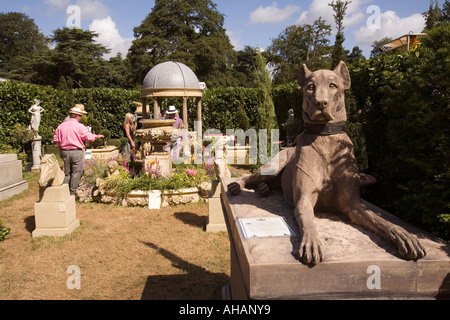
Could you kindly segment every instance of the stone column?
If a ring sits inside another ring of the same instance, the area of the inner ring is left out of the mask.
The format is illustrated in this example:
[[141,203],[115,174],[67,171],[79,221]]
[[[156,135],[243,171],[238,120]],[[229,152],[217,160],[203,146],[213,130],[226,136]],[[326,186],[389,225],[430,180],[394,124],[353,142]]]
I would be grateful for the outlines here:
[[200,97],[197,102],[197,116],[198,126],[197,131],[198,129],[197,136],[201,139],[203,139],[202,126],[202,100]]
[[188,99],[187,97],[183,97],[183,119],[184,125],[186,130],[188,130],[188,116],[187,99]]
[[154,99],[153,108],[153,118],[154,120],[158,120],[158,99],[156,98]]
[[145,98],[143,99],[142,100],[142,118],[143,120],[147,119],[147,99]]
[[40,168],[40,157],[42,156],[41,145],[42,137],[40,137],[39,135],[35,137],[32,142],[32,156],[33,164],[31,169],[34,170],[39,170]]

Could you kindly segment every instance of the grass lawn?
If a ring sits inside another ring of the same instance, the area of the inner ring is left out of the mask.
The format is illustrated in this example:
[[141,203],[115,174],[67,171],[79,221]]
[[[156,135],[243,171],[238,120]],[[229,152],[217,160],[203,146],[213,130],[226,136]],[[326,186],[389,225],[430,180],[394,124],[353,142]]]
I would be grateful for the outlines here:
[[[39,172],[24,173],[24,177],[29,183],[29,189],[21,194],[0,202],[0,218],[11,232],[0,245],[0,300],[26,300],[30,299],[45,300],[51,299],[62,300],[155,300],[214,300],[222,298],[221,293],[222,287],[230,283],[230,252],[228,235],[224,232],[218,233],[208,233],[204,231],[207,222],[208,210],[207,203],[194,204],[153,210],[142,208],[127,208],[96,203],[84,204],[77,203],[76,212],[81,225],[74,233],[62,238],[32,238],[31,233],[35,229],[34,206],[40,196],[38,186]],[[71,266],[79,266],[81,274],[81,290],[68,290],[67,281],[71,275],[66,270]]]

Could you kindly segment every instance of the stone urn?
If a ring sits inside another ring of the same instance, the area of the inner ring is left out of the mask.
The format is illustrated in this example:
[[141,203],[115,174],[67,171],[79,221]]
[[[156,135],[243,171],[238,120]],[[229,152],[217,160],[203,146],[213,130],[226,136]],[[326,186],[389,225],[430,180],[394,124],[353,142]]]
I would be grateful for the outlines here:
[[[145,146],[150,144],[150,148],[148,147],[150,155],[157,155],[168,154],[163,149],[168,142],[172,142],[171,138],[173,134],[177,129],[172,126],[176,121],[171,119],[165,120],[157,120],[147,119],[139,121],[142,125],[142,129],[136,131],[136,138]],[[145,154],[142,154],[142,158],[145,158]],[[141,151],[144,153],[145,148]]]

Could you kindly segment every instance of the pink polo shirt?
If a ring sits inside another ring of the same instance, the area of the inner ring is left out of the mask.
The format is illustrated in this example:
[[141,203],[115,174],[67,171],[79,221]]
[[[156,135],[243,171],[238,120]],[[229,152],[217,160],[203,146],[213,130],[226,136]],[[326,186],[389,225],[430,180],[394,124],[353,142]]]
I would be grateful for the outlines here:
[[81,149],[85,148],[84,141],[88,141],[92,142],[96,140],[97,136],[89,132],[89,130],[83,125],[77,121],[77,119],[72,118],[59,125],[55,132],[53,142],[61,149],[69,150],[76,149]]

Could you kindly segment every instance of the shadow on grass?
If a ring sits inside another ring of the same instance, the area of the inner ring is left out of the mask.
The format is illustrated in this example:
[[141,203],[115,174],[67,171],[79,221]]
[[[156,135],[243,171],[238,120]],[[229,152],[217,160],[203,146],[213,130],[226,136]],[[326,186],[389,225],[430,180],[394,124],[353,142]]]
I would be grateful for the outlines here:
[[148,277],[142,295],[141,300],[220,300],[222,297],[222,287],[228,284],[230,280],[229,276],[223,273],[212,273],[202,267],[195,265],[184,260],[178,256],[167,250],[159,247],[152,243],[140,241],[145,245],[155,250],[167,259],[171,261],[173,266],[183,272],[182,274],[170,275],[157,275]]
[[202,216],[189,212],[176,212],[175,214],[174,212],[174,217],[186,224],[196,227],[205,229],[206,228],[207,220],[208,220],[206,216]]

